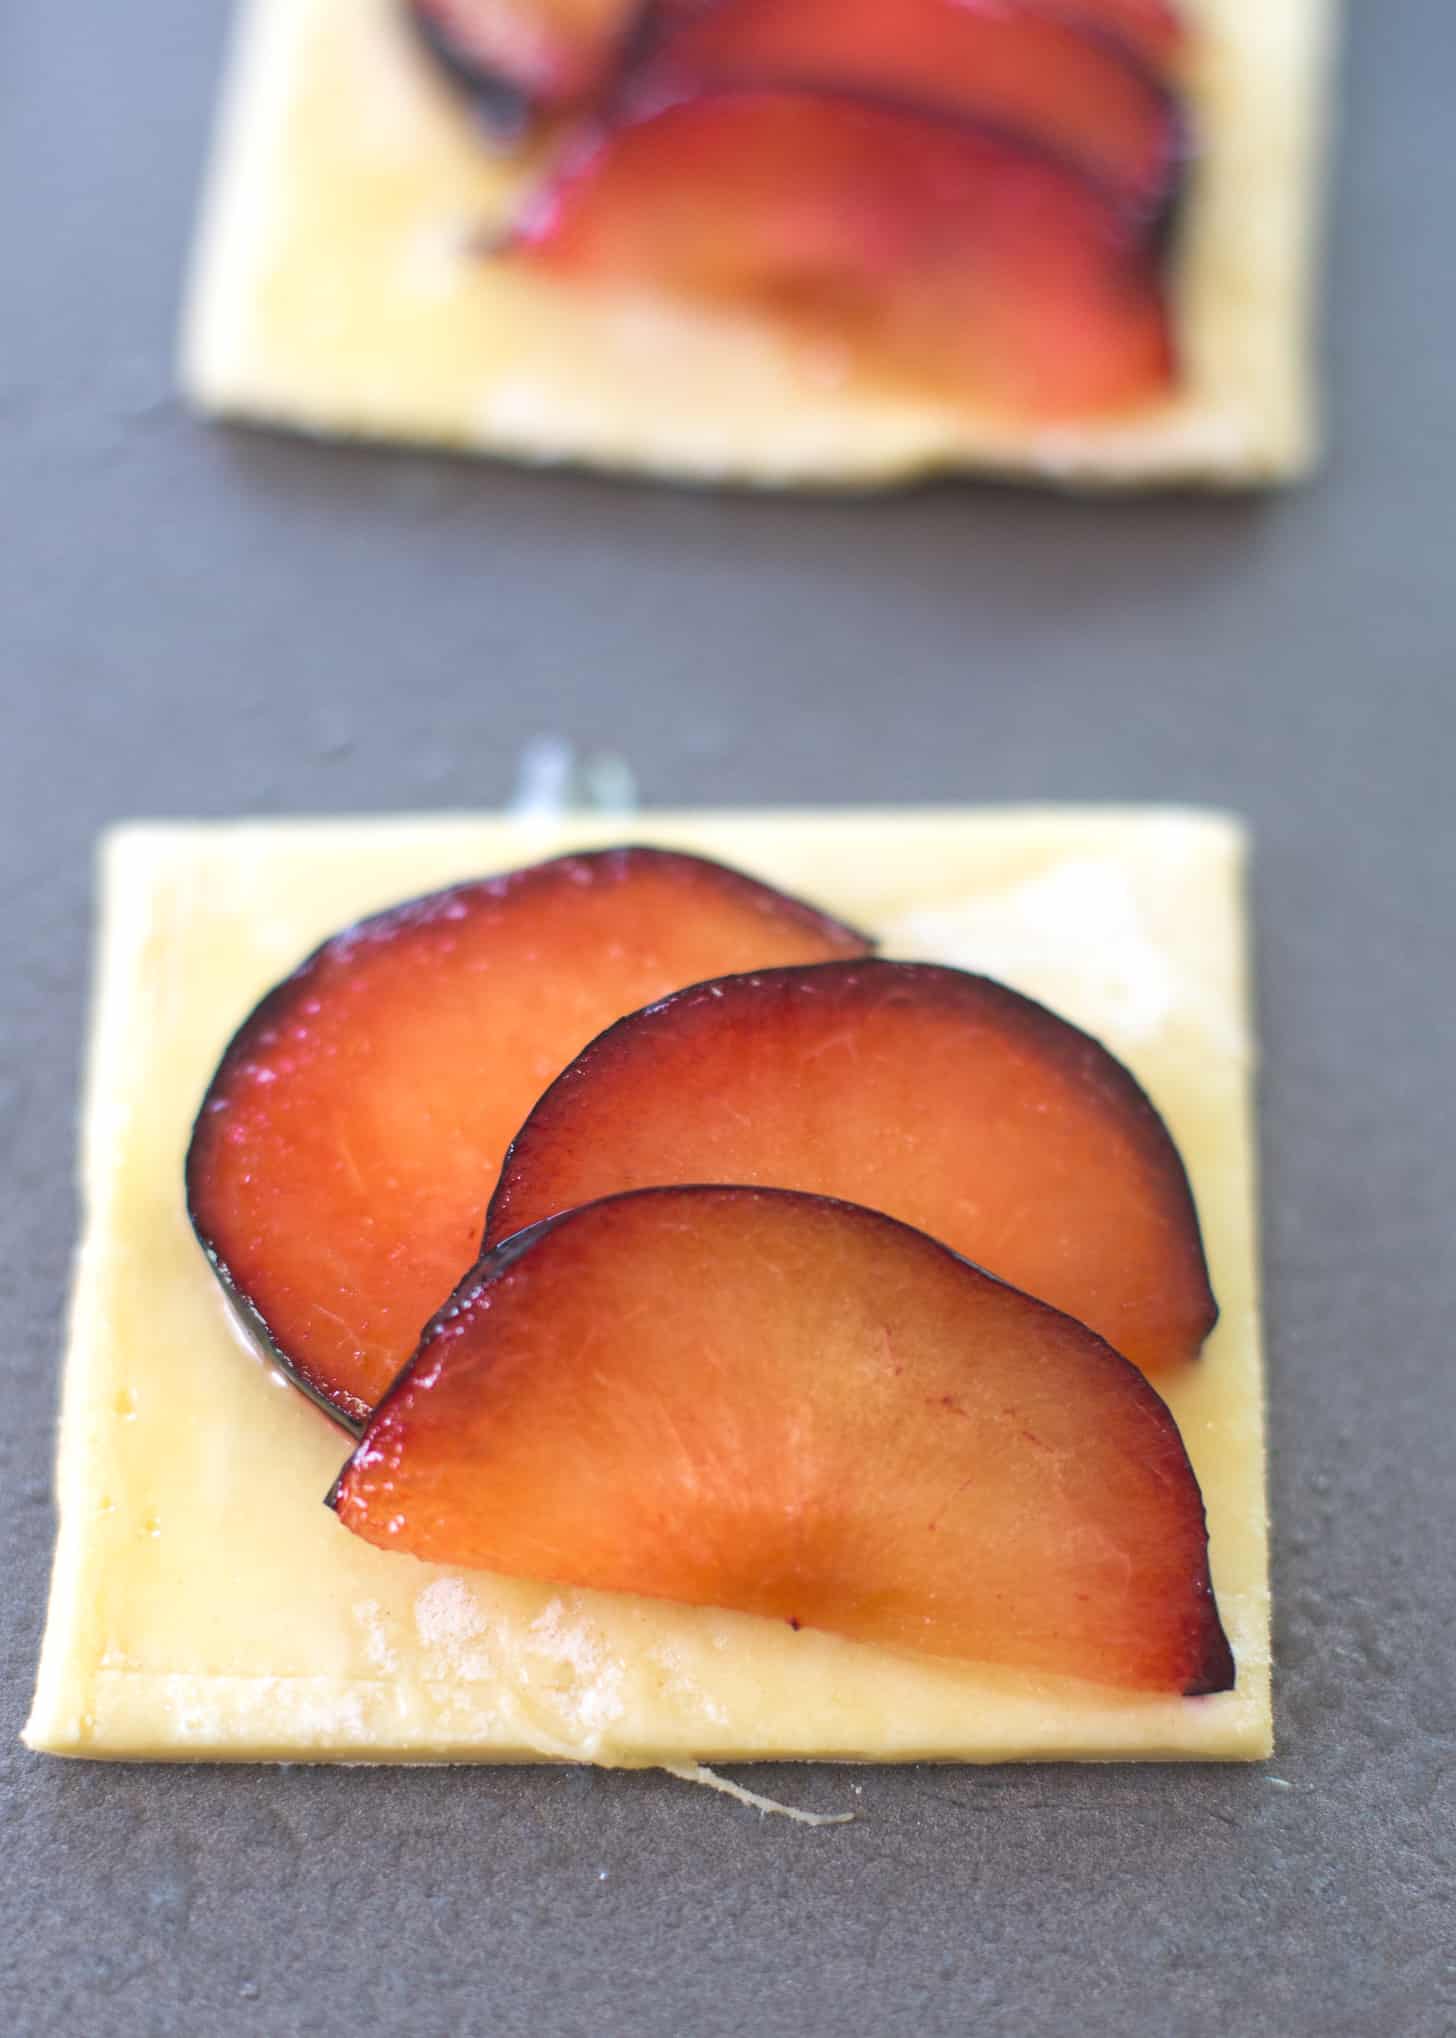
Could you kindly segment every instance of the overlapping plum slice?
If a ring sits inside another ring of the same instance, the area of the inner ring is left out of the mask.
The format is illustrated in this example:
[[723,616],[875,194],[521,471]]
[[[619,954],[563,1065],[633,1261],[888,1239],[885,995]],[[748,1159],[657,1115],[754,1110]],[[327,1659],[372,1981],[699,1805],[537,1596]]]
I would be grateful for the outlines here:
[[820,1192],[885,1211],[938,1238],[999,1276],[1083,1320],[1148,1373],[1176,1367],[1196,1355],[1216,1317],[1192,1194],[1179,1153],[1154,1107],[1128,1071],[1096,1041],[1036,1003],[986,978],[935,966],[868,960],[746,974],[690,988],[618,1023],[584,1051],[541,1098],[512,1145],[487,1218],[487,1246],[548,1215],[617,1191],[679,1182],[756,1184]]
[[1155,86],[1173,78],[1184,41],[1183,23],[1167,0],[403,0],[426,47],[501,139],[513,139],[536,119],[602,108],[620,97],[659,86],[662,58],[686,89],[716,82],[836,81],[875,90],[923,89],[965,111],[1011,118],[1046,143],[1068,146],[1154,201],[1172,197],[1166,174],[1176,167],[1180,126],[1176,96]]
[[920,1652],[1068,1675],[1135,1690],[1195,1694],[1229,1688],[1235,1671],[1211,1591],[1202,1498],[1171,1415],[1140,1373],[1083,1325],[993,1279],[918,1232],[858,1207],[786,1192],[701,1187],[639,1192],[585,1206],[509,1241],[480,1262],[375,1415],[330,1497],[345,1525],[375,1544],[431,1561],[737,1610]]
[[[551,112],[587,106],[627,79],[636,58],[652,58],[675,31],[686,28],[705,73],[751,69],[762,78],[770,75],[767,60],[789,57],[799,71],[825,79],[847,58],[884,61],[886,76],[865,75],[863,83],[888,86],[903,69],[904,43],[922,45],[909,59],[941,91],[952,81],[926,68],[931,48],[954,31],[933,21],[936,14],[1007,30],[1004,55],[996,55],[990,34],[981,46],[990,65],[1014,84],[1017,47],[1028,71],[1047,61],[1064,73],[1069,60],[1045,31],[1061,29],[1096,38],[1114,55],[1131,54],[1161,73],[1169,71],[1183,43],[1182,22],[1168,0],[748,0],[549,0],[404,0],[423,38],[448,70],[512,126],[528,111]],[[943,42],[953,70],[965,67],[953,46]],[[1127,95],[1104,77],[1114,101]],[[1030,24],[1024,41],[1016,24]]]
[[721,970],[864,953],[864,938],[797,901],[713,862],[653,849],[627,848],[567,857],[414,901],[335,935],[260,1004],[233,1040],[205,1096],[187,1159],[188,1208],[199,1237],[250,1329],[315,1397],[348,1422],[365,1416],[415,1346],[421,1327],[477,1256],[482,1212],[511,1137],[540,1091],[592,1035],[623,1013],[681,984]]
[[678,80],[685,90],[710,83],[805,84],[897,95],[940,109],[1011,126],[1056,149],[1156,210],[1171,199],[1184,151],[1177,99],[1153,70],[1114,36],[1090,32],[1074,17],[1002,0],[717,0],[717,4],[683,14],[664,37],[653,66],[660,81]]
[[553,111],[584,105],[601,92],[613,74],[624,46],[645,11],[642,0],[406,0],[412,17],[425,42],[449,72],[478,98],[491,124],[514,130],[534,110]]
[[1173,352],[1157,247],[1125,203],[1057,157],[989,125],[870,97],[785,88],[713,90],[616,123],[574,150],[526,211],[511,245],[517,263],[581,282],[610,281],[758,316],[826,342],[867,373],[941,391],[989,411],[1049,421],[1115,411],[1158,396],[1172,376]]

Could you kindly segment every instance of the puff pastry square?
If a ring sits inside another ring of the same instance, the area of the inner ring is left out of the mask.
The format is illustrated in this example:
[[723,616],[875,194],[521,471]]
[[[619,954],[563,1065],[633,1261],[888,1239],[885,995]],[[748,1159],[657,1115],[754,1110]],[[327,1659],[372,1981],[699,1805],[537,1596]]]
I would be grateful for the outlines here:
[[1271,1738],[1263,1422],[1240,831],[1225,818],[1175,811],[1035,810],[651,817],[632,836],[721,857],[881,933],[888,952],[979,967],[1041,997],[1100,1035],[1129,1062],[1170,1121],[1197,1193],[1221,1320],[1199,1363],[1166,1386],[1208,1504],[1214,1584],[1239,1671],[1233,1691],[1198,1699],[1151,1697],[901,1654],[746,1616],[431,1567],[356,1540],[321,1503],[348,1449],[342,1433],[240,1343],[184,1213],[180,1172],[192,1115],[229,1034],[254,1000],[330,930],[405,895],[621,836],[620,820],[537,825],[484,818],[126,828],[106,844],[100,965],[82,1153],[85,1211],[65,1369],[57,1490],[61,1526],[29,1745],[58,1754],[122,1758],[431,1761],[584,1760],[625,1767],[739,1759],[1257,1759]]
[[243,0],[184,326],[182,381],[202,410],[327,434],[425,444],[682,479],[787,487],[873,487],[943,470],[981,470],[1075,486],[1256,485],[1301,474],[1316,449],[1309,346],[1325,80],[1334,0],[1182,0],[1194,24],[1189,95],[1199,143],[1173,284],[1183,370],[1173,398],[1127,419],[1039,428],[842,382],[805,346],[751,324],[633,297],[600,297],[515,273],[467,251],[508,208],[522,172],[493,160],[416,45],[398,0]]

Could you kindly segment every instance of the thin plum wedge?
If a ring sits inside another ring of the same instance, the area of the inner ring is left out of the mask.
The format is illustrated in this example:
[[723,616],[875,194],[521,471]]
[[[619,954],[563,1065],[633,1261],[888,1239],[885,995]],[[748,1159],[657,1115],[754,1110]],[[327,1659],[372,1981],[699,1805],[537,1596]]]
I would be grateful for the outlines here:
[[1155,216],[1172,204],[1186,151],[1179,99],[1155,70],[1120,39],[1061,13],[991,0],[726,0],[671,17],[649,66],[663,82],[677,79],[686,90],[707,83],[803,84],[890,94],[1020,130],[1128,193]]
[[1148,232],[1139,207],[1044,146],[990,123],[892,97],[804,87],[722,87],[616,119],[581,136],[525,207],[501,253],[524,269],[581,285],[623,287],[762,321],[828,350],[847,371],[941,395],[989,413],[1048,422],[1121,411],[1164,396],[1176,370],[1159,235]]
[[1199,1695],[1230,1688],[1235,1668],[1212,1594],[1202,1496],[1171,1414],[1141,1374],[1085,1326],[996,1280],[922,1234],[878,1213],[814,1196],[737,1187],[637,1191],[576,1209],[512,1239],[484,1258],[438,1318],[374,1417],[329,1497],[344,1525],[373,1544],[432,1562],[753,1614],[930,1656],[968,1659],[1148,1693]]
[[616,1024],[590,1045],[540,1098],[511,1146],[487,1216],[487,1247],[549,1215],[618,1191],[680,1182],[754,1184],[817,1192],[886,1211],[1089,1325],[1148,1374],[1175,1369],[1196,1356],[1217,1315],[1187,1174],[1163,1120],[1129,1071],[1095,1040],[1039,1004],[989,979],[949,968],[867,959],[738,975],[686,989]]
[[630,846],[569,856],[409,902],[336,934],[262,1001],[232,1040],[202,1102],[186,1162],[187,1206],[200,1241],[254,1340],[342,1422],[357,1428],[414,1348],[423,1325],[478,1256],[483,1211],[510,1138],[542,1089],[592,1036],[618,1016],[684,983],[724,970],[863,954],[868,943],[851,929],[747,876],[702,858]]

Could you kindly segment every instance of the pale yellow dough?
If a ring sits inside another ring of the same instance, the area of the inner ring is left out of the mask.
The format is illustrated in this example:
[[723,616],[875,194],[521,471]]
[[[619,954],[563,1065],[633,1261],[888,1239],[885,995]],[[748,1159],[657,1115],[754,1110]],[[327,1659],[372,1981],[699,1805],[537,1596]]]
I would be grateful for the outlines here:
[[180,1171],[191,1117],[224,1042],[256,997],[333,928],[402,896],[583,844],[623,839],[620,820],[535,824],[489,819],[126,827],[105,845],[101,964],[83,1145],[85,1214],[66,1367],[58,1479],[60,1529],[43,1657],[26,1740],[37,1750],[98,1757],[361,1760],[581,1759],[624,1766],[754,1757],[1255,1759],[1271,1748],[1262,1399],[1239,830],[1225,819],[1173,811],[1037,810],[654,817],[631,823],[630,836],[719,856],[882,932],[890,951],[985,968],[1055,1003],[1127,1058],[1169,1118],[1195,1182],[1222,1319],[1201,1363],[1167,1390],[1208,1500],[1215,1585],[1238,1665],[1237,1689],[1215,1698],[1164,1700],[899,1655],[749,1617],[430,1568],[355,1540],[321,1502],[347,1448],[343,1434],[239,1342],[183,1214]]
[[885,395],[850,381],[834,356],[743,323],[622,294],[605,300],[465,255],[466,243],[507,212],[521,172],[494,164],[453,98],[418,53],[395,0],[244,0],[197,254],[183,345],[183,383],[201,408],[327,433],[416,442],[689,478],[784,486],[874,486],[944,469],[985,469],[1076,485],[1251,484],[1294,476],[1314,455],[1309,334],[1328,42],[1336,0],[1184,0],[1197,29],[1190,95],[1201,143],[1175,292],[1185,374],[1176,398],[1118,423],[1037,429],[936,402]]

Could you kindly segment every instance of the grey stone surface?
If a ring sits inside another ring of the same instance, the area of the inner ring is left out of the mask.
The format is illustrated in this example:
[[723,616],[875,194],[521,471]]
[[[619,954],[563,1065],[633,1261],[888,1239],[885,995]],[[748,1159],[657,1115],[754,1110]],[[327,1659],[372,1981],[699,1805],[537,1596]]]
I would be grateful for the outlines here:
[[[79,13],[16,0],[0,28],[0,782],[4,939],[0,1231],[0,1506],[7,1563],[0,1704],[0,2022],[17,2034],[499,2034],[927,2033],[1437,2038],[1456,2030],[1453,1908],[1452,1288],[1456,630],[1450,489],[1456,402],[1449,90],[1456,26],[1443,0],[1360,7],[1348,60],[1326,343],[1333,453],[1320,484],[1284,502],[1082,505],[950,486],[864,506],[719,499],[208,430],[178,412],[169,370],[177,285],[220,46],[220,10],[164,0]],[[1118,797],[1227,802],[1257,826],[1281,1753],[1263,1770],[810,1771],[768,1777],[802,1803],[861,1811],[855,1826],[805,1833],[651,1775],[105,1768],[40,1761],[16,1746],[42,1620],[59,1318],[73,1228],[72,1117],[86,984],[91,840],[112,817],[490,805],[506,792],[521,743],[545,728],[630,754],[654,803]]]

